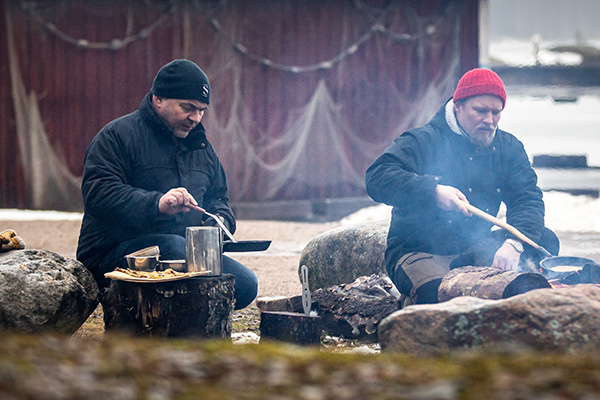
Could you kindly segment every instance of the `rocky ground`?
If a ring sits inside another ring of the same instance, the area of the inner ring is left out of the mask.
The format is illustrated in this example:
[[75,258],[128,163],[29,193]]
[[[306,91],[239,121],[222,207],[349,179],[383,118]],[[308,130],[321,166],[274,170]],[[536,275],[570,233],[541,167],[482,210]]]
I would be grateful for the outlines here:
[[[242,253],[229,253],[228,255],[247,265],[257,274],[259,282],[259,296],[292,296],[301,294],[301,286],[298,275],[300,254],[307,243],[315,236],[340,226],[346,221],[336,222],[312,223],[277,221],[240,220],[235,237],[239,240],[273,240],[270,248],[265,252]],[[80,221],[0,221],[0,230],[13,229],[25,242],[28,248],[36,248],[49,250],[70,258],[75,258]],[[590,233],[558,232],[562,247],[560,254],[592,258],[600,263],[600,233]],[[258,327],[260,316],[259,310],[253,305],[234,314],[234,333],[236,337],[246,338],[251,341],[257,340],[260,333]],[[101,337],[103,333],[102,310],[100,306],[76,334],[83,337],[96,338]],[[324,344],[333,348],[362,345],[334,338],[326,338]]]

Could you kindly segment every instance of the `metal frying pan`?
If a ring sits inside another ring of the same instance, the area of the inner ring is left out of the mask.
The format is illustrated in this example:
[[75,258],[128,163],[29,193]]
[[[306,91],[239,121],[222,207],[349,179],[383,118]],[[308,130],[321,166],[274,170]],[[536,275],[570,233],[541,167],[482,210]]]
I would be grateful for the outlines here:
[[205,214],[217,222],[219,226],[230,240],[230,241],[223,241],[223,252],[239,252],[262,251],[266,250],[270,246],[271,242],[266,240],[242,241],[236,240],[220,219],[217,216],[210,213],[198,206],[190,204],[189,207]]
[[223,252],[239,252],[262,251],[267,250],[271,243],[271,240],[250,240],[246,241],[235,241],[237,242],[225,241],[223,243]]
[[590,259],[579,257],[551,257],[549,258],[544,258],[540,263],[541,267],[545,270],[551,272],[556,276],[562,276],[567,275],[574,272],[578,272],[582,270],[586,265],[598,265],[595,261]]
[[567,267],[573,268],[573,271],[583,269],[584,266],[588,264],[598,264],[593,260],[581,257],[554,256],[543,247],[539,245],[530,239],[513,226],[479,209],[468,203],[465,203],[466,207],[471,213],[504,229],[516,237],[523,242],[528,244],[541,252],[546,257],[540,261],[540,266],[543,268],[553,272],[561,272]]

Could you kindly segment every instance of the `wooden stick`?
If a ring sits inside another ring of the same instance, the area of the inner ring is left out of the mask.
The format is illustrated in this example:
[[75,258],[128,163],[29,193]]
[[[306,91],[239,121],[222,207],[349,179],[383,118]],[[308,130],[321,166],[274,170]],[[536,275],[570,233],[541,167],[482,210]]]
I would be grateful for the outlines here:
[[500,227],[512,234],[520,240],[543,252],[547,257],[552,255],[543,247],[539,245],[522,233],[517,229],[511,225],[483,211],[468,203],[465,203],[466,207],[471,213]]

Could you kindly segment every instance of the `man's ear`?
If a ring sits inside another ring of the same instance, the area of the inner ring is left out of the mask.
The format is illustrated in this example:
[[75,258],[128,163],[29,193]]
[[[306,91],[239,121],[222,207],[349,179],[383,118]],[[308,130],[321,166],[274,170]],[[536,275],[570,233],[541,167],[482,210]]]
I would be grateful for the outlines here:
[[153,94],[152,96],[153,104],[158,107],[162,105],[163,99],[162,97],[157,96]]

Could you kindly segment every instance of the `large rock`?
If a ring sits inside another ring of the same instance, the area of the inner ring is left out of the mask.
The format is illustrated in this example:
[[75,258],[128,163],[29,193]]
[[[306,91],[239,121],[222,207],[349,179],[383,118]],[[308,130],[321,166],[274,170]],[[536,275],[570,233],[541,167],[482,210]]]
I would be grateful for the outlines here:
[[573,352],[586,351],[598,353],[600,349],[600,287],[596,285],[586,285],[582,284],[558,289],[538,289],[503,300],[487,300],[470,297],[458,297],[444,303],[425,305],[413,305],[392,314],[383,320],[379,326],[379,339],[383,350],[423,355],[447,352],[451,350],[475,348],[485,349],[518,348],[528,348],[545,351]]
[[301,255],[299,266],[307,265],[309,285],[312,291],[354,281],[360,276],[367,276],[385,272],[385,262],[384,257],[386,246],[386,241],[389,225],[389,220],[358,224],[348,227],[338,228],[324,233],[311,240],[305,247]]
[[29,332],[49,331],[68,334],[73,333],[82,325],[98,304],[99,289],[91,273],[79,262],[45,250],[15,250],[0,254],[0,328]]

